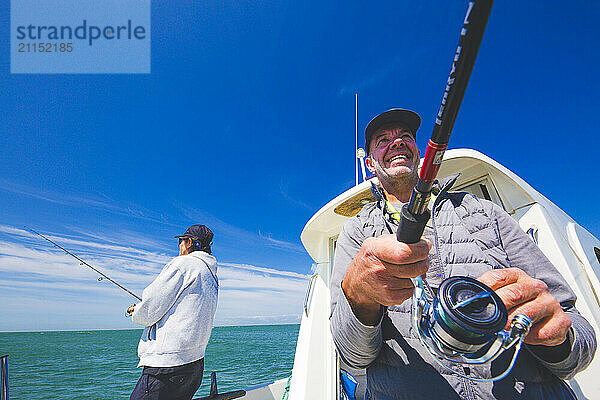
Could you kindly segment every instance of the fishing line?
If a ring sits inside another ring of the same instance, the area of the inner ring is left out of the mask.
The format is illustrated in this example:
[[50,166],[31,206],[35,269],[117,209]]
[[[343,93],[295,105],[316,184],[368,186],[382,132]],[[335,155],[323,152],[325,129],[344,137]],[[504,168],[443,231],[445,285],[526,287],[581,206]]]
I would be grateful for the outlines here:
[[102,281],[104,279],[108,280],[137,299],[137,300],[142,301],[142,299],[138,296],[117,282],[112,279],[108,276],[74,254],[45,236],[30,228],[24,227],[28,230],[44,239],[63,251],[67,254],[73,257],[79,261],[80,265],[84,265],[90,268],[101,276],[98,279],[98,281]]

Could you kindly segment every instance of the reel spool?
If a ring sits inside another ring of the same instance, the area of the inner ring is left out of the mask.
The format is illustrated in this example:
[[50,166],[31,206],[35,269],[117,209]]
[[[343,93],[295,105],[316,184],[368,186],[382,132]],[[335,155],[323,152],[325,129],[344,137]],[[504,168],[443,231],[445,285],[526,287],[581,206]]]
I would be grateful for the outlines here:
[[434,317],[431,326],[431,331],[440,342],[453,352],[459,352],[465,354],[473,354],[494,339],[495,334],[504,328],[508,319],[507,309],[497,294],[484,284],[468,277],[452,277],[443,281],[439,289],[438,294],[434,299],[432,308]]
[[[478,381],[495,381],[504,378],[512,370],[524,338],[528,332],[532,322],[527,316],[520,314],[514,317],[509,331],[503,330],[508,320],[508,312],[502,301],[494,291],[486,285],[472,278],[463,276],[454,276],[444,280],[432,300],[426,299],[423,280],[419,277],[413,280],[415,287],[413,298],[412,318],[413,326],[421,342],[430,352],[441,366],[465,378]],[[503,352],[515,346],[515,352],[511,362],[503,373],[494,377],[481,379],[463,375],[445,365],[440,359],[459,364],[482,364],[491,362]]]

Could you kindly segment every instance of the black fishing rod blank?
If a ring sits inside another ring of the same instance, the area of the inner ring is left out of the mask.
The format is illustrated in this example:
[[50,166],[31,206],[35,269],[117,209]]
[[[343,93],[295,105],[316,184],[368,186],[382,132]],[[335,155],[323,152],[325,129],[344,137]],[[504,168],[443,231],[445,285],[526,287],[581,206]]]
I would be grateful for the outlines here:
[[[507,377],[513,367],[532,322],[525,314],[518,314],[512,319],[510,331],[502,330],[508,319],[508,312],[502,301],[492,289],[473,278],[462,276],[453,276],[442,281],[437,292],[433,293],[421,276],[413,279],[415,286],[412,302],[412,326],[422,345],[433,355],[433,359],[443,368],[466,379],[477,381],[496,381]],[[431,138],[428,144],[418,182],[413,190],[409,203],[402,208],[397,236],[398,240],[405,243],[415,243],[420,240],[430,215],[428,206],[433,184],[442,161],[457,114],[468,83],[491,10],[493,0],[477,0],[470,2],[455,55]],[[461,373],[465,365],[477,365],[489,363],[511,348],[515,350],[509,364],[502,373],[495,373],[490,377],[481,378]],[[462,364],[463,368],[452,368],[441,361],[442,359],[455,364]],[[426,290],[434,295],[432,299],[425,294]]]
[[142,301],[142,299],[138,296],[120,284],[109,277],[105,274],[89,264],[71,252],[53,241],[45,236],[30,228],[24,227],[33,233],[41,237],[63,251],[67,254],[73,257],[79,261],[80,265],[84,265],[90,268],[102,277],[97,279],[100,281],[106,279],[108,280],[137,299],[137,300]]
[[492,7],[493,0],[470,1],[461,31],[458,45],[447,81],[439,110],[437,114],[432,135],[427,147],[418,182],[413,191],[409,202],[401,209],[401,218],[396,238],[403,243],[415,243],[420,240],[427,222],[430,216],[428,206],[434,182],[442,161],[443,155],[448,145],[451,132],[469,81]]

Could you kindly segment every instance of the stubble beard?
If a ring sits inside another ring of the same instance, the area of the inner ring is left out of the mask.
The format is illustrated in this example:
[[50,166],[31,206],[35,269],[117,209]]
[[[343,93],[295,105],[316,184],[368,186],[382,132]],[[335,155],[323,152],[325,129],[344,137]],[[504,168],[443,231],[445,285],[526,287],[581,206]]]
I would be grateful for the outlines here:
[[376,174],[381,184],[388,192],[399,195],[408,191],[412,191],[418,180],[418,158],[411,167],[411,170],[404,173],[399,173],[395,175],[388,174],[381,166],[378,162],[374,163]]

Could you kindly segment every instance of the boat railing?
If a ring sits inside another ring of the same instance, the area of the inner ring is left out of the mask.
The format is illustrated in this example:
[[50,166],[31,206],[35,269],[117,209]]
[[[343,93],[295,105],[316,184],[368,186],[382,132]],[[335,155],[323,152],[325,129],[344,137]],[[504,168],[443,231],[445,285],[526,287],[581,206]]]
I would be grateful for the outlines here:
[[8,355],[0,356],[0,400],[9,400],[8,379]]
[[315,279],[318,275],[318,273],[314,273],[310,279],[305,297],[304,301],[304,305],[303,307],[306,317],[308,317],[308,304],[310,297],[313,285]]

